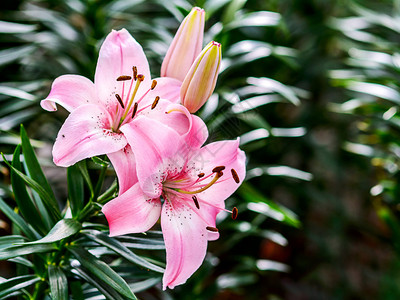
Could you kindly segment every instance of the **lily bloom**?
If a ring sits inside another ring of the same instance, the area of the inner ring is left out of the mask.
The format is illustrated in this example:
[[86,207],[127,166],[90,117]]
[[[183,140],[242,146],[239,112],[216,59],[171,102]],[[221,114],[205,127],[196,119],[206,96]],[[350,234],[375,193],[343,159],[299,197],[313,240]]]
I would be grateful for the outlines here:
[[[208,240],[215,240],[220,236],[216,227],[216,217],[219,212],[226,211],[224,201],[239,187],[245,176],[245,153],[239,149],[239,140],[214,142],[203,147],[189,147],[187,141],[174,130],[159,122],[155,121],[145,126],[139,126],[142,121],[139,117],[136,123],[128,124],[124,129],[124,133],[129,142],[140,138],[144,142],[140,144],[133,144],[132,148],[136,159],[136,169],[138,181],[123,193],[106,204],[102,210],[108,220],[111,236],[148,231],[161,216],[161,225],[166,247],[167,264],[163,279],[163,289],[171,288],[184,283],[200,266],[205,258]],[[238,209],[234,208],[231,217],[236,218]],[[208,136],[202,135],[203,143]]]
[[171,44],[163,61],[161,69],[161,76],[175,78],[181,81],[183,81],[193,62],[201,51],[202,47],[204,31],[205,14],[204,10],[198,7],[194,7],[186,18],[182,22]]
[[180,92],[181,100],[182,104],[192,113],[195,113],[209,98],[212,94],[215,88],[219,70],[221,61],[221,44],[214,41],[212,41],[205,47],[196,59],[186,76],[182,84]]
[[[146,115],[148,119],[166,119],[165,110],[173,102],[179,102],[179,94],[180,82],[172,78],[161,78],[151,81],[149,66],[142,48],[126,30],[122,29],[118,31],[112,31],[106,38],[101,47],[95,74],[94,83],[87,78],[77,75],[64,75],[57,78],[53,83],[50,93],[47,98],[41,101],[42,108],[49,111],[57,110],[56,104],[63,106],[70,114],[60,130],[53,148],[53,159],[55,164],[61,166],[69,166],[83,159],[104,154],[110,154],[113,163],[112,153],[123,151],[122,155],[131,152],[123,129],[127,124],[134,123],[136,118],[142,115]],[[187,126],[178,130],[188,133],[193,120],[188,114],[169,114],[167,123],[173,126]],[[121,158],[116,153],[116,159]]]

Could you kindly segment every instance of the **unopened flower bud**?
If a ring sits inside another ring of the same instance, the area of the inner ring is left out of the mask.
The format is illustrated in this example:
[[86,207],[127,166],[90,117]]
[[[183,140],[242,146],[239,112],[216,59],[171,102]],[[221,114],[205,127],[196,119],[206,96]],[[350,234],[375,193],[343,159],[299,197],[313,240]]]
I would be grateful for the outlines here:
[[205,13],[203,9],[196,7],[194,7],[186,18],[182,22],[168,50],[161,67],[161,77],[171,77],[183,81],[193,62],[201,51],[202,47],[204,31]]
[[206,102],[213,92],[216,84],[221,60],[221,44],[213,41],[207,45],[196,59],[188,73],[183,81],[180,94],[182,103],[191,113],[195,112]]

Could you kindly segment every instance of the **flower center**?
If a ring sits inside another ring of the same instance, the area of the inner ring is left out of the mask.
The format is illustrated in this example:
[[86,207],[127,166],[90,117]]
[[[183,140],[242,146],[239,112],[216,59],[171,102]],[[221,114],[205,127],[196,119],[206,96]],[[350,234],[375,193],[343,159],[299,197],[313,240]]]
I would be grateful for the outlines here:
[[[119,76],[115,81],[122,81],[122,89],[121,98],[120,94],[115,94],[116,99],[119,105],[116,108],[115,116],[113,124],[111,129],[113,132],[120,133],[119,128],[126,123],[130,122],[138,113],[147,108],[151,106],[151,110],[155,108],[160,98],[157,96],[152,105],[148,105],[139,109],[139,104],[142,99],[147,95],[149,91],[154,89],[157,85],[157,81],[153,80],[150,88],[137,100],[135,100],[137,95],[138,90],[145,77],[141,74],[139,74],[136,66],[132,67],[133,76],[123,75]],[[128,92],[125,98],[125,83],[130,81]]]
[[[238,211],[235,206],[232,211],[217,206],[197,197],[197,194],[202,192],[219,183],[231,178],[227,178],[221,181],[221,177],[225,174],[221,171],[225,170],[225,166],[218,166],[213,169],[211,173],[207,175],[204,173],[198,173],[196,180],[190,176],[184,171],[174,175],[169,175],[162,184],[163,188],[162,194],[165,201],[169,201],[168,193],[179,197],[178,199],[182,200],[197,213],[192,205],[193,203],[197,210],[200,210],[202,205],[206,205],[231,213],[233,219],[237,219]],[[235,170],[231,168],[232,177],[236,183],[240,182],[238,176]],[[217,228],[208,226],[208,230],[212,231]]]

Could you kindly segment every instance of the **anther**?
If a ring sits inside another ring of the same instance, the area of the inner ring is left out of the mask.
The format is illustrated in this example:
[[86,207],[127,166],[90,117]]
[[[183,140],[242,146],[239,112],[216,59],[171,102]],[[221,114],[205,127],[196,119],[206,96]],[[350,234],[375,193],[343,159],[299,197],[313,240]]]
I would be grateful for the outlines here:
[[194,195],[193,194],[192,199],[194,202],[197,209],[200,209],[199,203],[196,196]]
[[157,83],[157,81],[155,80],[152,81],[151,90],[152,90],[156,87]]
[[221,171],[220,170],[217,174],[218,179],[219,178],[223,176],[223,172]]
[[117,99],[123,110],[125,108],[122,100],[120,96],[118,95],[120,94],[115,94],[115,96]]
[[153,110],[157,105],[160,99],[160,97],[158,96],[156,96],[154,102],[152,103],[151,110]]
[[213,173],[219,173],[219,172],[224,170],[225,168],[225,166],[218,166],[213,169],[212,170]]
[[239,176],[238,176],[237,172],[233,169],[231,169],[231,173],[233,178],[238,185],[240,182]]
[[138,74],[137,77],[138,80],[142,82],[144,80],[145,76],[142,74]]
[[218,232],[218,229],[214,227],[208,226],[205,228],[209,231],[214,232]]
[[118,77],[117,80],[118,81],[122,81],[131,80],[131,76],[126,75],[122,75]]
[[133,68],[133,77],[136,82],[137,79],[137,74],[138,76],[137,71],[137,67],[135,66],[133,66],[132,70]]
[[235,220],[236,220],[236,219],[238,215],[238,210],[235,206],[232,210],[232,219]]
[[134,104],[132,115],[132,119],[133,119],[137,111],[138,107],[138,103],[136,101]]
[[198,177],[201,178],[205,176],[205,173],[202,173],[198,174]]

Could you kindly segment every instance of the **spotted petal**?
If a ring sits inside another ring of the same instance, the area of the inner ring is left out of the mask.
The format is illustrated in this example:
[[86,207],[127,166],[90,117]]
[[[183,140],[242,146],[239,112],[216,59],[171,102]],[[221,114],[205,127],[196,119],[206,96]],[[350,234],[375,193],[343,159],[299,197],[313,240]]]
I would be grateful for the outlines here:
[[66,167],[72,165],[80,160],[98,155],[110,153],[123,149],[127,143],[125,137],[121,134],[114,133],[110,130],[112,121],[111,117],[105,109],[100,106],[90,104],[81,106],[71,112],[59,132],[53,148],[53,160],[56,165]]
[[189,208],[181,202],[177,201],[166,201],[162,207],[161,224],[166,248],[167,258],[167,263],[165,272],[163,278],[163,289],[169,288],[173,288],[177,285],[185,283],[188,278],[199,268],[205,258],[207,246],[207,236],[206,223]]
[[[239,149],[239,139],[235,140],[221,141],[209,144],[195,152],[190,160],[196,167],[197,172],[201,171],[206,174],[210,174],[213,168],[220,166],[224,166],[223,175],[217,182],[208,189],[198,194],[198,198],[208,202],[219,207],[224,208],[224,200],[228,198],[239,187],[245,176],[245,155],[243,151]],[[234,178],[232,173],[232,169],[236,172],[239,182],[237,183]]]
[[143,232],[149,230],[156,222],[159,219],[161,211],[161,203],[159,198],[153,199],[146,197],[141,190],[138,184],[136,184],[116,198],[104,205],[102,211],[105,215],[109,224],[110,230],[110,236],[114,236],[126,234]]

